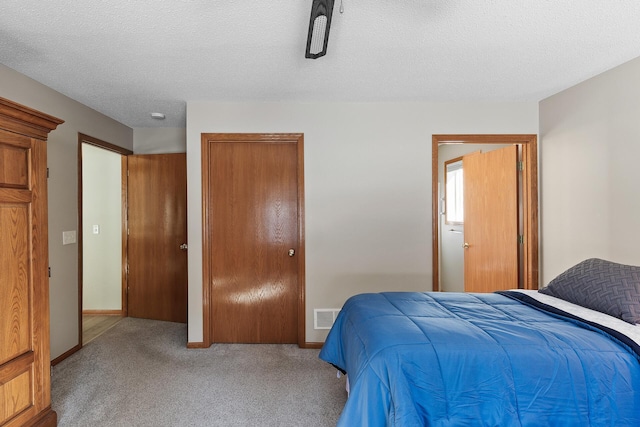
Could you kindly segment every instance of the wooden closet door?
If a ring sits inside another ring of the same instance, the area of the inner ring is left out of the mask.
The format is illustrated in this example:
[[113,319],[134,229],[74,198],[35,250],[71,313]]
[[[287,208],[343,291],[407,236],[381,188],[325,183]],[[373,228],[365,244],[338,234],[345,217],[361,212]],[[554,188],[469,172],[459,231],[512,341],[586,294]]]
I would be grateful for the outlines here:
[[204,203],[207,219],[205,223],[207,263],[210,267],[210,277],[204,277],[210,282],[211,342],[244,343],[298,343],[299,302],[301,298],[299,270],[301,260],[299,196],[299,170],[300,136],[283,135],[280,141],[276,135],[230,135],[227,141],[222,134],[218,139],[203,137],[207,155],[205,160],[207,197]]
[[46,134],[62,121],[0,98],[0,426],[43,425],[56,425],[56,415],[50,408],[50,361],[48,277],[48,255],[46,177]]

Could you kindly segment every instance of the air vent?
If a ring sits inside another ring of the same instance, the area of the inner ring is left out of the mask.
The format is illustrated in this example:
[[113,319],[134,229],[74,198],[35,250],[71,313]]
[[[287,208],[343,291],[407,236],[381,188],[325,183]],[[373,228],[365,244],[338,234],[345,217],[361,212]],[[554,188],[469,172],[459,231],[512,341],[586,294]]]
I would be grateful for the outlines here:
[[337,316],[341,309],[314,309],[314,329],[331,329],[332,326]]

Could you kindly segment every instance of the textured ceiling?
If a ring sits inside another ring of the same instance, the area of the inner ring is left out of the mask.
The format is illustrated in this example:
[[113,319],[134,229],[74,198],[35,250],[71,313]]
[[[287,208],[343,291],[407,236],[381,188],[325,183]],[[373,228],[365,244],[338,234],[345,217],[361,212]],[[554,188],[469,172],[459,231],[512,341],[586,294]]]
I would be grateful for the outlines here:
[[[339,12],[340,0],[336,0],[326,57],[313,60],[303,58],[312,0],[255,0],[251,1],[181,0],[2,0],[0,15],[0,62],[131,127],[185,126],[185,104],[191,100],[234,101],[355,101],[537,101],[640,55],[640,3],[636,0],[395,0],[344,0],[344,14]],[[148,113],[160,111],[168,117],[162,122],[151,119]]]

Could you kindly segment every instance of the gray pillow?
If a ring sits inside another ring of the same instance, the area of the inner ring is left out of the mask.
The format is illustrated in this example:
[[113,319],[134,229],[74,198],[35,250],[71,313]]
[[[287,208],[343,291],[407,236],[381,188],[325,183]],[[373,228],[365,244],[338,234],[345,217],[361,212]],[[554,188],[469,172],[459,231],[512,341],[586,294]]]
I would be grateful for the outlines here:
[[538,292],[559,298],[584,307],[599,311],[633,324],[640,323],[640,267],[620,264],[596,258],[592,258],[579,263],[558,276],[545,287]]

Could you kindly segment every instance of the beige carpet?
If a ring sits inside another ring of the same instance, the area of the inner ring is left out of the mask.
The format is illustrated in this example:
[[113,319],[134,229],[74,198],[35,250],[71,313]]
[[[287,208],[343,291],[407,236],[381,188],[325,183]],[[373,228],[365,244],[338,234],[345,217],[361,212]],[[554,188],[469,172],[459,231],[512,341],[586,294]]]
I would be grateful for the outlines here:
[[318,359],[318,350],[299,349],[296,345],[264,345],[216,344],[208,349],[186,349],[187,333],[185,324],[126,318],[82,349],[53,368],[52,385],[52,405],[58,416],[60,426],[335,426],[346,399],[344,377],[337,380],[335,369]]

